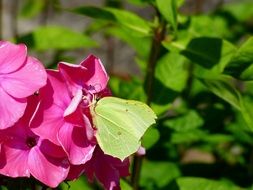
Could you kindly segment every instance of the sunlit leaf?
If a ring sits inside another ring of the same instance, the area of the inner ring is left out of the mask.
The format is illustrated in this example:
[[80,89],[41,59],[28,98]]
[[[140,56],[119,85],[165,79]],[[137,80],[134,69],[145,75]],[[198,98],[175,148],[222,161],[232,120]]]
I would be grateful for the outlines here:
[[122,190],[132,190],[132,189],[131,185],[126,182],[125,180],[121,179],[120,182],[120,186]]
[[121,10],[114,8],[107,8],[89,7],[78,7],[72,11],[83,15],[98,19],[107,20],[112,22],[117,23],[125,27],[130,29],[135,32],[139,33],[143,35],[149,35],[150,31],[150,25],[148,22],[137,15],[135,13],[123,10]]
[[237,78],[245,80],[252,80],[253,78],[253,66],[252,68],[253,62],[253,37],[251,37],[244,43],[242,45],[235,54],[230,61],[226,66],[224,72],[225,74],[229,74]]
[[110,88],[113,94],[116,96],[121,98],[137,100],[145,102],[146,100],[146,95],[142,85],[142,81],[139,79],[132,77],[134,78],[123,80],[125,79],[121,79],[118,77],[111,77],[109,83]]
[[222,72],[224,68],[236,51],[236,49],[232,44],[227,41],[223,40],[219,38],[201,37],[197,38],[195,38],[190,41],[186,46],[183,44],[175,42],[169,43],[164,42],[163,45],[168,49],[174,48],[178,49],[180,53],[186,57],[194,63],[196,63],[205,68],[210,69],[214,67],[218,67],[219,72]]
[[142,146],[143,146],[147,149],[151,148],[159,139],[160,135],[158,130],[155,128],[149,128],[145,133],[142,139]]
[[68,28],[61,26],[42,26],[37,28],[31,33],[18,39],[19,42],[22,42],[27,44],[28,46],[37,50],[41,50],[42,51],[50,49],[61,49],[59,50],[71,49],[80,48],[93,47],[97,46],[97,43],[89,37],[83,34],[74,31]]
[[191,130],[202,126],[204,122],[203,120],[196,111],[189,111],[189,112],[182,116],[177,117],[172,119],[170,119],[164,123],[165,125],[174,130],[178,132],[182,132]]
[[226,81],[222,80],[208,80],[202,79],[200,80],[207,88],[207,89],[211,91],[216,95],[222,99],[229,103],[233,106],[239,110],[241,110],[240,95],[238,91]]
[[168,53],[158,61],[157,66],[155,72],[155,77],[165,86],[175,91],[179,91],[179,92],[183,90],[186,84],[188,76],[188,70],[185,58],[179,54],[175,53]]
[[192,130],[184,132],[176,132],[172,133],[171,138],[171,142],[175,144],[188,143],[196,142],[204,139],[203,138],[208,135],[207,133],[203,131],[198,129],[193,129],[195,130]]
[[146,36],[147,37],[143,37],[137,36],[131,33],[123,28],[117,27],[112,27],[108,29],[106,33],[118,38],[125,42],[137,52],[139,56],[143,57],[144,58],[148,58],[149,53],[151,44],[151,38]]
[[171,24],[173,29],[175,30],[173,31],[177,31],[177,0],[156,0],[157,6],[159,10],[166,20]]
[[229,12],[231,14],[239,21],[245,21],[252,18],[253,14],[253,2],[251,0],[247,0],[242,3],[241,1],[236,1],[229,3],[225,4],[223,7],[224,10]]
[[173,163],[169,162],[165,162],[153,161],[144,160],[142,167],[141,174],[140,185],[145,187],[150,190],[157,189],[159,189],[166,186],[168,184],[174,179],[180,176],[182,174],[181,173],[177,165]]
[[23,7],[22,7],[20,15],[23,17],[30,18],[31,18],[38,15],[43,9],[45,5],[45,2],[47,1],[42,1],[38,0],[40,1],[32,0],[25,0]]

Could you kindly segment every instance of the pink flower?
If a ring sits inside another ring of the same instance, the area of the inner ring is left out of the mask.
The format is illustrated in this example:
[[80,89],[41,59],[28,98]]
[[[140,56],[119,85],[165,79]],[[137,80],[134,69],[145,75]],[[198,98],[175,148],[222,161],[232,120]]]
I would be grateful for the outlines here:
[[82,108],[78,104],[82,98],[82,94],[77,93],[75,97],[72,97],[66,85],[59,72],[50,70],[47,71],[48,77],[47,85],[40,90],[41,103],[31,124],[31,128],[33,132],[42,137],[49,140],[54,143],[62,146],[68,156],[70,163],[75,165],[79,164],[83,164],[87,162],[92,156],[95,147],[95,143],[96,142],[92,141],[93,137],[93,130],[89,120],[82,112]]
[[7,129],[1,131],[2,143],[0,158],[0,173],[7,176],[14,177],[29,177],[31,175],[40,181],[48,186],[53,187],[57,186],[65,179],[68,174],[69,168],[69,163],[66,155],[62,148],[45,139],[44,139],[37,135],[32,132],[29,127],[29,123],[34,111],[37,106],[37,101],[35,96],[28,98],[28,105],[25,113],[23,117],[13,126]]
[[94,179],[94,177],[103,185],[106,190],[119,190],[120,188],[119,183],[120,177],[125,177],[129,175],[129,160],[125,159],[123,162],[119,159],[104,154],[101,149],[97,146],[97,147],[94,152],[93,155],[92,159],[87,162],[86,164],[77,166],[71,166],[70,169],[69,174],[67,178],[68,180],[72,180],[77,178],[84,172],[87,176],[89,181],[92,182]]
[[0,111],[1,109],[0,118],[0,129],[4,129],[9,127],[13,125],[24,113],[27,103],[27,97],[31,95],[41,87],[46,84],[46,73],[41,63],[36,59],[32,57],[27,57],[27,51],[26,46],[22,44],[18,45],[13,44],[9,42],[0,41]]

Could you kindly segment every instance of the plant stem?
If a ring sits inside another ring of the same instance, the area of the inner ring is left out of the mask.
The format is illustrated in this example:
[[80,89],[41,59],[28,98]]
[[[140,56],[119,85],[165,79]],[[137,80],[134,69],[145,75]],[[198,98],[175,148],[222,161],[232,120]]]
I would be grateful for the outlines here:
[[155,29],[151,48],[150,55],[149,59],[146,73],[147,89],[147,103],[149,106],[151,102],[153,97],[154,80],[155,70],[156,64],[159,57],[160,50],[161,46],[161,43],[165,36],[165,23],[163,23]]
[[[165,37],[166,29],[166,23],[165,23],[161,21],[161,23],[154,31],[154,36],[152,42],[150,53],[149,61],[148,62],[146,74],[147,88],[147,104],[150,105],[152,100],[154,85],[155,69],[157,61],[159,57],[161,45],[161,43]],[[131,182],[132,184],[133,190],[138,190],[139,188],[139,181],[143,157],[141,156],[136,155],[134,156],[132,174]]]

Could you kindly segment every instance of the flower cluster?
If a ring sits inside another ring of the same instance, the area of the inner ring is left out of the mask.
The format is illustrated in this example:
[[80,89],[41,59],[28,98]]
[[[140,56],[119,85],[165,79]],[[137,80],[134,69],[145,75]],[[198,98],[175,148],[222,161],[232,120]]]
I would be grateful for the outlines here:
[[110,92],[107,88],[108,76],[100,60],[92,55],[88,56],[80,65],[74,65],[63,62],[58,64],[58,70],[45,70],[43,66],[36,58],[28,56],[26,46],[22,44],[16,45],[9,42],[2,41],[0,44],[0,149],[0,174],[11,177],[28,177],[32,176],[49,187],[57,187],[63,180],[72,180],[77,178],[84,173],[91,182],[95,178],[102,183],[105,189],[119,189],[119,177],[128,175],[129,162],[128,158],[123,161],[116,158],[104,154],[98,145],[95,136],[96,130],[93,126],[89,106],[94,96],[102,97],[105,96],[110,96]]

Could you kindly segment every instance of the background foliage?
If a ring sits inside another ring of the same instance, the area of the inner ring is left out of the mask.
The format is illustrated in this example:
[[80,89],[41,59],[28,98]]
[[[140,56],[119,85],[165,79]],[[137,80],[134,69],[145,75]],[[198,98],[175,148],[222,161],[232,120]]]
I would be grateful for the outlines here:
[[[143,146],[147,149],[144,157],[133,156],[132,163],[132,177],[121,180],[122,190],[135,189],[149,190],[153,189],[188,190],[212,190],[216,189],[227,190],[252,189],[253,169],[253,102],[253,21],[253,2],[249,0],[236,1],[225,3],[221,0],[210,8],[206,8],[205,1],[195,1],[190,5],[190,1],[178,0],[109,0],[101,1],[100,5],[89,5],[85,3],[81,6],[72,8],[66,7],[58,0],[24,0],[19,8],[14,8],[12,32],[14,41],[26,43],[32,52],[40,57],[48,68],[55,68],[58,61],[63,60],[77,63],[81,56],[74,53],[80,52],[82,57],[89,52],[99,52],[100,47],[106,49],[105,63],[110,74],[110,86],[114,96],[130,99],[140,100],[149,104],[158,116],[157,125],[148,130],[143,139]],[[50,11],[56,14],[64,12],[81,15],[83,20],[91,19],[82,32],[78,32],[65,25],[48,23]],[[113,58],[124,56],[124,50],[115,56],[115,43],[120,42],[124,46],[128,46],[134,53],[132,58],[128,60],[127,67],[136,69],[128,75],[117,72],[117,63]],[[60,189],[69,189],[73,190],[86,189],[99,189],[99,185],[87,183],[82,176],[79,180],[61,185]],[[41,24],[27,33],[19,33],[15,24],[20,20],[31,20],[40,18]],[[13,184],[2,183],[1,189],[12,188]],[[14,184],[20,185],[26,181],[16,180]],[[149,12],[142,17],[137,13]]]

